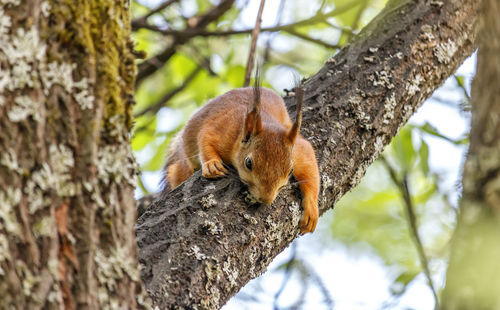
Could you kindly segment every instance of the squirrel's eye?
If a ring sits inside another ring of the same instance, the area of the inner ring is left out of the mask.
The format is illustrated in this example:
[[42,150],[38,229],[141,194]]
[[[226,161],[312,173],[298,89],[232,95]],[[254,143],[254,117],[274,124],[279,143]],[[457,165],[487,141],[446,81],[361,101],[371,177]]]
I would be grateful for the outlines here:
[[249,168],[247,169],[252,170],[252,162],[250,158],[248,156],[245,160],[245,164],[246,168]]

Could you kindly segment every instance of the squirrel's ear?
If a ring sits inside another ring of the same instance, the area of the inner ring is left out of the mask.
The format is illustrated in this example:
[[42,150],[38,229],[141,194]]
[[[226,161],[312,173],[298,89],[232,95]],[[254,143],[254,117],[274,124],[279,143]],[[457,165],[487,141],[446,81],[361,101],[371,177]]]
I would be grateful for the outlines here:
[[260,107],[256,106],[249,112],[247,114],[245,119],[244,132],[243,142],[246,142],[250,140],[251,136],[253,136],[257,134],[262,131],[262,123],[260,115]]
[[[245,119],[244,132],[243,142],[247,142],[251,137],[261,132],[262,130],[262,123],[260,114],[261,104],[261,91],[258,78],[256,76],[256,81],[253,90],[253,98],[254,100],[252,109],[248,112]],[[260,74],[257,72],[257,76]]]
[[297,110],[296,119],[292,127],[288,133],[287,137],[289,141],[289,142],[293,144],[299,132],[299,130],[301,126],[302,118],[302,114],[303,96],[304,96],[302,87],[298,86],[295,90],[296,98],[296,108]]

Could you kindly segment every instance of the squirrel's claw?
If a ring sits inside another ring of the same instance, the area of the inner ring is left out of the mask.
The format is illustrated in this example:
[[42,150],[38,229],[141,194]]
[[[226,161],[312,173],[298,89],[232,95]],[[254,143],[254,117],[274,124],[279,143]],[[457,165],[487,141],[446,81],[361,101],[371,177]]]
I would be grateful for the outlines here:
[[206,178],[215,178],[224,176],[227,172],[227,170],[223,165],[223,163],[219,160],[210,160],[202,164],[202,175]]
[[306,204],[306,201],[304,201],[304,213],[302,218],[299,223],[300,230],[302,234],[304,234],[309,232],[313,233],[315,229],[318,221],[319,216],[317,206],[315,205],[311,206]]

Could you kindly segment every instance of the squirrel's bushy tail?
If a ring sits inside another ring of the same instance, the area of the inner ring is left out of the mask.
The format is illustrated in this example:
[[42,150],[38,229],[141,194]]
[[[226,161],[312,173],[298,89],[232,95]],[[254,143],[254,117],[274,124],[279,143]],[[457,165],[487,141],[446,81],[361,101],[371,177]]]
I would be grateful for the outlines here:
[[169,184],[167,176],[167,172],[169,167],[180,159],[180,155],[178,153],[179,147],[180,149],[181,145],[179,145],[180,141],[179,141],[182,134],[181,130],[176,136],[172,142],[169,149],[169,153],[168,154],[166,163],[163,169],[163,177],[162,177],[159,185],[162,192],[168,192],[172,189],[170,184]]

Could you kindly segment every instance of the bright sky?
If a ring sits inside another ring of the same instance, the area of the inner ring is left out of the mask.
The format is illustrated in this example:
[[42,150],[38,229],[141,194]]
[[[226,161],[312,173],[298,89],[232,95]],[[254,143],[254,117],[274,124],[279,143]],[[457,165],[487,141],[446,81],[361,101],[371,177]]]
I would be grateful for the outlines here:
[[[332,217],[334,212],[328,212],[320,221],[317,232],[299,238],[297,245],[298,255],[302,258],[307,257],[307,262],[319,274],[335,303],[335,310],[380,309],[384,303],[392,299],[388,288],[391,283],[391,279],[398,271],[388,269],[375,255],[371,255],[369,251],[352,253],[339,244],[332,241],[330,246],[325,247],[323,231],[331,229],[327,225],[330,221],[324,217]],[[411,123],[418,124],[429,122],[443,134],[452,138],[458,138],[468,131],[468,119],[455,108],[431,99],[426,102],[410,120]],[[464,159],[465,149],[439,139],[425,136],[425,141],[429,144],[431,169],[439,172],[444,176],[440,182],[440,186],[445,189],[454,189],[460,178],[461,165]],[[423,276],[419,276],[410,286],[397,305],[387,309],[433,309],[434,300]],[[222,309],[226,310],[241,309],[272,309],[272,296],[281,285],[283,273],[265,273],[261,282],[262,289],[270,293],[265,303],[243,303],[234,298]],[[237,28],[245,29],[253,26],[260,0],[251,0],[237,23]],[[158,116],[158,131],[170,131],[180,117],[167,108],[161,110]],[[279,301],[280,306],[285,306],[296,300],[300,291],[300,279],[294,278],[284,291]],[[461,95],[454,91],[455,80],[450,79],[435,93],[436,97],[457,102],[462,100]],[[280,1],[266,1],[263,17],[263,27],[274,25],[275,19]],[[458,71],[465,79],[465,84],[470,88],[470,83],[475,71],[475,56],[465,61]],[[306,309],[323,309],[322,296],[314,285],[307,296],[308,303]],[[149,190],[156,191],[162,173],[143,173],[145,185]],[[288,77],[284,74],[279,74],[282,78],[272,82],[276,89],[288,88],[292,83],[294,77]],[[291,254],[290,248],[279,255],[267,270],[272,270],[287,260]],[[152,155],[146,147],[144,151],[135,154],[139,162]],[[445,266],[441,266],[441,274],[434,279],[438,287],[443,284]],[[153,7],[159,0],[141,1]],[[256,287],[248,286],[241,291],[251,293]],[[312,12],[302,12],[305,16],[313,14],[315,8],[310,8]],[[456,203],[457,193],[451,198]],[[185,6],[182,10],[189,11],[189,6]],[[285,14],[283,21],[289,19]]]

